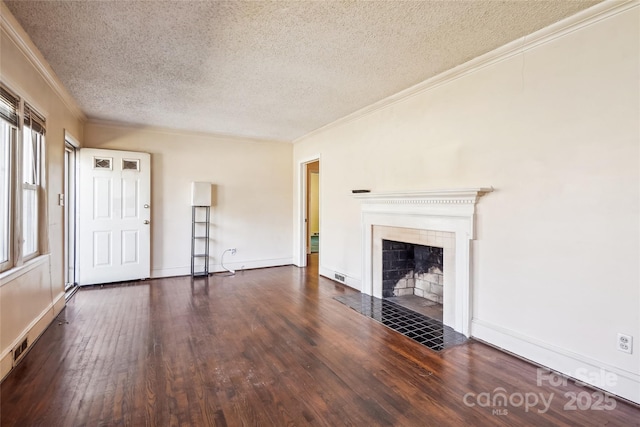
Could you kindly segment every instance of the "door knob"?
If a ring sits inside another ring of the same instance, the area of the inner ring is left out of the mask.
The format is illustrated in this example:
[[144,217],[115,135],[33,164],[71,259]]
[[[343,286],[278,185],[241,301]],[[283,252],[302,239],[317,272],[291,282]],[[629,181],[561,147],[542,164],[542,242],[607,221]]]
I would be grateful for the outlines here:
[[144,204],[144,208],[148,208],[147,209],[150,207],[149,204]]
[[150,221],[148,220],[144,220],[144,224],[150,224]]

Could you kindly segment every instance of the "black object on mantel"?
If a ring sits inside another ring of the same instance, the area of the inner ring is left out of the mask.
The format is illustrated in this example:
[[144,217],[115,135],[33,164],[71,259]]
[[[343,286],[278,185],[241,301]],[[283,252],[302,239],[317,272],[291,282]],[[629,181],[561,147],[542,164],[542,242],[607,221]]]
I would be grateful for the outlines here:
[[354,194],[363,193],[368,193],[372,190],[362,189],[356,189],[352,190],[353,195]]

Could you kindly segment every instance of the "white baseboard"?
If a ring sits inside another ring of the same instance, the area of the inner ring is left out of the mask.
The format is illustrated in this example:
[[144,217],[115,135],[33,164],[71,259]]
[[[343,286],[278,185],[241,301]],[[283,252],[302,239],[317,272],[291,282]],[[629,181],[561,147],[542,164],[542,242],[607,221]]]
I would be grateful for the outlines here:
[[[356,290],[361,291],[361,280],[352,277],[340,272],[321,266],[319,268],[319,274],[322,276],[337,282],[342,283]],[[345,278],[345,280],[343,281],[336,278],[336,274]]]
[[65,294],[65,292],[60,292],[54,299],[52,304],[53,308],[53,317],[55,318],[62,310],[66,305]]
[[185,267],[175,267],[171,268],[151,269],[151,278],[156,278],[171,277],[189,275],[190,273],[190,265]]
[[508,351],[558,373],[598,388],[604,391],[636,403],[640,405],[640,375],[617,368],[590,358],[541,341],[536,340],[495,324],[477,319],[472,319],[471,336]]
[[[265,268],[289,265],[293,265],[293,257],[286,258],[266,259],[262,260],[242,261],[237,261],[237,262],[229,260],[233,256],[225,257],[224,266],[228,269],[239,271],[249,269]],[[210,269],[213,272],[221,272],[226,271],[221,264],[213,264]]]
[[8,347],[4,349],[0,355],[0,379],[4,379],[5,377],[13,368],[12,352],[15,347],[27,337],[28,346],[24,353],[28,352],[36,341],[53,321],[65,305],[64,292],[61,292],[22,332],[17,339],[12,342]]
[[[293,258],[277,258],[275,259],[267,259],[231,262],[225,259],[225,267],[232,270],[239,271],[249,269],[266,268],[293,264]],[[182,276],[191,275],[190,266],[185,266],[181,267],[177,267],[160,269],[153,269],[151,272],[151,278],[156,278]],[[211,264],[209,269],[211,273],[223,272],[226,271],[220,264]]]

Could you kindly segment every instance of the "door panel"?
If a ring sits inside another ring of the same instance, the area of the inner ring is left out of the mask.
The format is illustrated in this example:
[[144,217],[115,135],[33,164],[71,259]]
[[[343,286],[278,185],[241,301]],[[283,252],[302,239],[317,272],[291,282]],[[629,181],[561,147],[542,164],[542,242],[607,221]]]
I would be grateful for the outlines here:
[[80,149],[80,173],[79,206],[80,229],[79,284],[84,285],[142,279],[150,277],[150,155],[146,153],[96,149]]
[[94,210],[93,211],[93,219],[111,219],[112,207],[111,208],[112,200],[112,182],[111,178],[105,177],[94,177],[93,194],[92,194]]
[[111,239],[112,233],[109,231],[96,231],[93,233],[94,259],[93,267],[107,267],[112,265],[111,258],[112,260],[112,251],[111,246],[112,237]]
[[138,193],[139,179],[124,178],[122,181],[122,218],[131,219],[139,218],[139,214],[138,210],[140,203]]
[[122,264],[136,264],[139,260],[138,230],[122,230]]

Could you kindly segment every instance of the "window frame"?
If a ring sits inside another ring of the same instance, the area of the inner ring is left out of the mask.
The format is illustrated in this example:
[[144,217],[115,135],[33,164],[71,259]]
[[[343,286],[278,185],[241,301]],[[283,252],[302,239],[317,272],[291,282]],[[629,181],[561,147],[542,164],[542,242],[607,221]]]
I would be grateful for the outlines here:
[[[14,226],[15,222],[15,193],[16,183],[15,163],[18,135],[18,128],[12,124],[0,117],[0,119],[7,128],[8,141],[7,148],[7,203],[6,230],[7,260],[0,260],[0,273],[12,268],[14,263],[15,243],[16,242]],[[2,139],[5,136],[3,131]]]
[[[7,244],[8,260],[0,260],[0,274],[5,275],[43,254],[46,229],[44,222],[46,217],[46,169],[45,165],[46,141],[46,119],[33,107],[21,97],[17,96],[4,82],[0,82],[0,88],[14,98],[17,102],[17,123],[13,123],[4,116],[0,115],[0,121],[9,128],[5,135],[4,130],[0,138],[8,137],[8,166],[7,223]],[[35,204],[31,226],[36,232],[30,236],[36,242],[31,246],[35,249],[25,254],[27,234],[24,205],[26,191],[35,191]],[[25,181],[25,144],[32,144],[33,149],[33,161],[29,161],[29,165],[34,167],[30,178]],[[0,192],[0,197],[4,197],[4,192]]]

